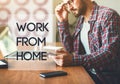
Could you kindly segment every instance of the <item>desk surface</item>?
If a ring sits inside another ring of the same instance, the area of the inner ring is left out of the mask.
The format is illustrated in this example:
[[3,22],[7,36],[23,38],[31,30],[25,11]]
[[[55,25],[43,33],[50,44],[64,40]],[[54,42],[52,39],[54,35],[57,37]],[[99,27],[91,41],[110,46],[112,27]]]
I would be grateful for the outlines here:
[[[4,69],[0,69],[0,84],[94,84],[93,80],[91,78],[86,71],[82,66],[68,67],[62,67],[56,66],[56,70],[62,70],[67,72],[69,74],[66,76],[55,77],[49,78],[43,78],[38,75],[42,72],[47,72],[49,71],[41,70],[25,70],[27,71],[23,70],[12,70]],[[1,53],[0,55],[0,59],[2,57]]]
[[85,68],[78,66],[80,67],[56,67],[58,71],[59,70],[63,70],[67,72],[69,74],[66,76],[57,77],[49,78],[43,78],[39,76],[39,73],[43,72],[47,72],[43,70],[29,71],[22,71],[14,70],[0,69],[0,84],[94,84],[93,80],[92,80],[88,74],[84,69]]

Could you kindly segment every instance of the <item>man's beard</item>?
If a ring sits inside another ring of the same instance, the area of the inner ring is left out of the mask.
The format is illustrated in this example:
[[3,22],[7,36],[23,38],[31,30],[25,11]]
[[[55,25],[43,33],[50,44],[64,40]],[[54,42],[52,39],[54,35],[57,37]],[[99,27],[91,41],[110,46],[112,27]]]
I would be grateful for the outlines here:
[[79,12],[75,13],[77,14],[73,13],[75,17],[78,17],[82,15],[85,15],[86,9],[85,8],[83,9],[75,10]]
[[[80,17],[78,16],[82,15],[82,11],[76,9],[76,10],[71,11],[75,17]],[[77,12],[76,13],[76,11],[77,11]]]
[[78,17],[82,15],[85,15],[87,8],[86,6],[82,6],[81,8],[76,8],[71,10],[71,12],[75,15],[73,16]]

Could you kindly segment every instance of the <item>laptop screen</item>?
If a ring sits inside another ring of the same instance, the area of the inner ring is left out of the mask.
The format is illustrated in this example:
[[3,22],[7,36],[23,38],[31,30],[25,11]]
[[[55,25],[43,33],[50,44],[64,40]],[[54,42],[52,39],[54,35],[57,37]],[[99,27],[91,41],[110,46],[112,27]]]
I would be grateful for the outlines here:
[[7,36],[3,36],[5,37],[1,40],[0,41],[0,50],[3,56],[3,57],[10,54],[11,53],[15,51],[17,51],[17,47],[15,43],[16,42],[12,42],[14,41],[9,37]]

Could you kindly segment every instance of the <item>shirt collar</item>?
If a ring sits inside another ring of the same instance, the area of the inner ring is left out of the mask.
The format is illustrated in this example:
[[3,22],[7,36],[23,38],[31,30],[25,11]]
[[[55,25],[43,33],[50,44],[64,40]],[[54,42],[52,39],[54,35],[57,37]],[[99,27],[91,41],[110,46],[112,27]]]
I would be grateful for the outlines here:
[[97,19],[98,11],[99,7],[96,2],[93,2],[94,5],[91,13],[90,18],[88,22],[95,21]]
[[[98,11],[99,7],[96,2],[93,2],[94,5],[91,13],[90,18],[88,22],[89,23],[93,21],[97,20]],[[84,16],[82,15],[80,15],[77,23],[78,23],[76,27],[77,28],[82,28],[80,27],[79,27],[81,23],[82,24],[84,21]]]
[[[93,7],[90,17],[90,18],[88,22],[89,23],[93,21],[97,20],[98,11],[99,7],[96,2],[93,1],[94,6]],[[83,23],[84,21],[84,16],[82,15],[80,15],[78,21],[79,23]]]

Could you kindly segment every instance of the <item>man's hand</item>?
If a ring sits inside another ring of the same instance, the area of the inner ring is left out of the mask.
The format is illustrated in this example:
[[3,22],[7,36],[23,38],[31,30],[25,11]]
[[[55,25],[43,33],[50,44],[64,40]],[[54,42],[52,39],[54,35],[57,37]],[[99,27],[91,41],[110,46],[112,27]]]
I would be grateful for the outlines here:
[[60,21],[61,22],[69,20],[68,19],[68,12],[65,6],[65,3],[62,3],[58,5],[55,9],[55,14],[59,22]]
[[55,61],[57,65],[62,66],[71,66],[72,64],[72,57],[73,57],[71,53],[70,55],[67,51],[63,50],[59,50],[56,52],[57,56],[52,57],[54,61]]

